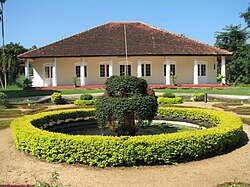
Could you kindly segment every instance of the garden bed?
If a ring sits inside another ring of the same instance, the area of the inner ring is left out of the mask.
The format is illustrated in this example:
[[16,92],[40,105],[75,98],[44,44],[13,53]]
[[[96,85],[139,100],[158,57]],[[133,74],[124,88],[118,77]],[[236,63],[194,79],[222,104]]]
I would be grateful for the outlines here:
[[217,111],[205,109],[183,108],[159,108],[158,115],[169,117],[173,117],[188,118],[212,122],[216,127],[203,130],[182,132],[170,134],[150,135],[129,137],[131,136],[112,137],[102,136],[75,136],[49,132],[39,129],[40,125],[51,121],[64,120],[69,118],[86,117],[95,115],[95,109],[89,109],[67,110],[62,111],[46,112],[24,117],[14,120],[11,124],[12,135],[17,148],[22,151],[27,152],[41,159],[45,159],[50,162],[55,161],[71,163],[79,163],[91,165],[96,165],[100,167],[111,166],[119,166],[123,165],[127,166],[138,165],[173,164],[176,163],[199,159],[222,153],[236,146],[243,131],[241,121],[239,118],[229,114]]

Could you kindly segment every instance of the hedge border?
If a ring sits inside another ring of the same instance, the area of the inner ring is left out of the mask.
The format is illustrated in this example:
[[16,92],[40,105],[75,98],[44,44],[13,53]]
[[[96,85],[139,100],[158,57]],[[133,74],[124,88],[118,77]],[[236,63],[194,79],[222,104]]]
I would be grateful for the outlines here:
[[100,167],[111,166],[119,166],[124,165],[126,166],[141,165],[172,164],[180,162],[185,162],[225,152],[229,148],[235,147],[243,131],[242,121],[237,117],[227,113],[208,109],[184,108],[166,108],[160,107],[158,110],[158,115],[169,117],[191,118],[209,121],[216,124],[216,127],[203,130],[193,131],[187,131],[170,134],[150,135],[129,137],[125,136],[121,137],[80,135],[69,135],[45,131],[35,127],[31,124],[37,125],[46,122],[56,121],[58,119],[63,119],[92,116],[95,114],[95,109],[86,109],[68,110],[45,112],[38,114],[26,116],[13,120],[11,124],[11,131],[16,147],[23,152],[27,152],[40,159],[45,159],[49,162],[55,161],[71,163],[79,163],[91,165],[96,165]]

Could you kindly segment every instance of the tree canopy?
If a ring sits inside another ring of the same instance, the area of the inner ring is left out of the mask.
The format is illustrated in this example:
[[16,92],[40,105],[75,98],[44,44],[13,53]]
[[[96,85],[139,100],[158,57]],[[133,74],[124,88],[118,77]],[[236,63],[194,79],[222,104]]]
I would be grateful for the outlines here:
[[243,29],[241,25],[235,25],[225,26],[225,27],[222,32],[216,32],[216,41],[215,46],[224,49],[231,51],[233,54],[231,58],[226,60],[226,77],[228,82],[235,84],[242,83],[249,84],[250,82],[250,44],[248,43],[250,35],[249,30],[248,32],[250,17],[249,18],[250,12],[250,3],[248,9],[245,13],[241,13],[241,17],[244,17],[247,25],[248,25],[245,29],[244,27]]
[[102,127],[107,126],[111,127],[118,135],[135,135],[140,125],[146,120],[152,121],[156,114],[158,105],[156,97],[152,93],[148,93],[147,88],[147,84],[146,80],[132,76],[113,76],[108,78],[105,84],[106,86],[106,92],[104,96],[97,99],[96,104],[96,113],[99,123]]

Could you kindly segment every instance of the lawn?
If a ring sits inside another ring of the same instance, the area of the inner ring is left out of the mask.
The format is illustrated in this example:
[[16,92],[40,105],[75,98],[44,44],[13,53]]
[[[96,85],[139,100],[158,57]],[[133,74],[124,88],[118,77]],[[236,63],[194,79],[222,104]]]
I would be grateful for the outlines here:
[[242,95],[249,96],[250,94],[250,86],[242,87],[235,87],[231,86],[233,87],[224,88],[218,89],[220,88],[207,89],[203,88],[197,89],[189,88],[191,89],[184,89],[180,88],[174,89],[154,89],[155,92],[165,92],[166,90],[173,93],[199,93],[201,92],[211,94],[231,95]]
[[0,129],[3,129],[9,127],[10,124],[12,120],[0,120]]
[[[78,94],[83,94],[90,93],[88,94],[95,93],[102,93],[105,91],[102,89],[81,89],[61,90],[24,90],[14,87],[14,89],[8,89],[6,90],[0,89],[0,92],[4,92],[8,97],[9,98],[18,98],[25,97],[42,96],[51,95],[55,92],[59,92],[63,95]],[[202,89],[204,88],[196,89],[191,88],[189,89],[178,88],[176,89],[154,89],[155,92],[165,92],[166,90],[173,93],[188,93],[190,94],[195,93],[199,93],[201,92],[211,94],[233,95],[242,95],[249,96],[250,94],[250,85],[246,85],[248,86],[239,86],[237,87],[233,86],[228,88],[224,88],[218,89],[219,88],[207,89]]]

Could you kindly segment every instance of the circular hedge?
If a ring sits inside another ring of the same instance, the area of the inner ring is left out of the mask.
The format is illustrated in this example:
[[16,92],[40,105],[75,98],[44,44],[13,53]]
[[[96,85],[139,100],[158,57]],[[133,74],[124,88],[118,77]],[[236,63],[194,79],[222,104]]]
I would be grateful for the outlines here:
[[72,119],[91,116],[95,116],[95,109],[89,109],[67,110],[47,112],[22,117],[12,121],[11,126],[12,135],[17,148],[22,151],[30,153],[40,159],[46,159],[48,162],[55,161],[71,163],[79,163],[91,165],[96,165],[100,167],[126,165],[124,166],[143,165],[170,164],[184,162],[222,153],[235,146],[238,142],[243,131],[242,123],[239,118],[230,114],[218,111],[206,109],[186,108],[166,108],[160,107],[158,110],[158,115],[169,117],[198,119],[204,121],[208,121],[216,125],[216,127],[202,130],[192,131],[187,131],[170,134],[135,136],[123,136],[119,137],[82,135],[69,135],[58,133],[54,133],[39,129],[42,125],[59,120]]

